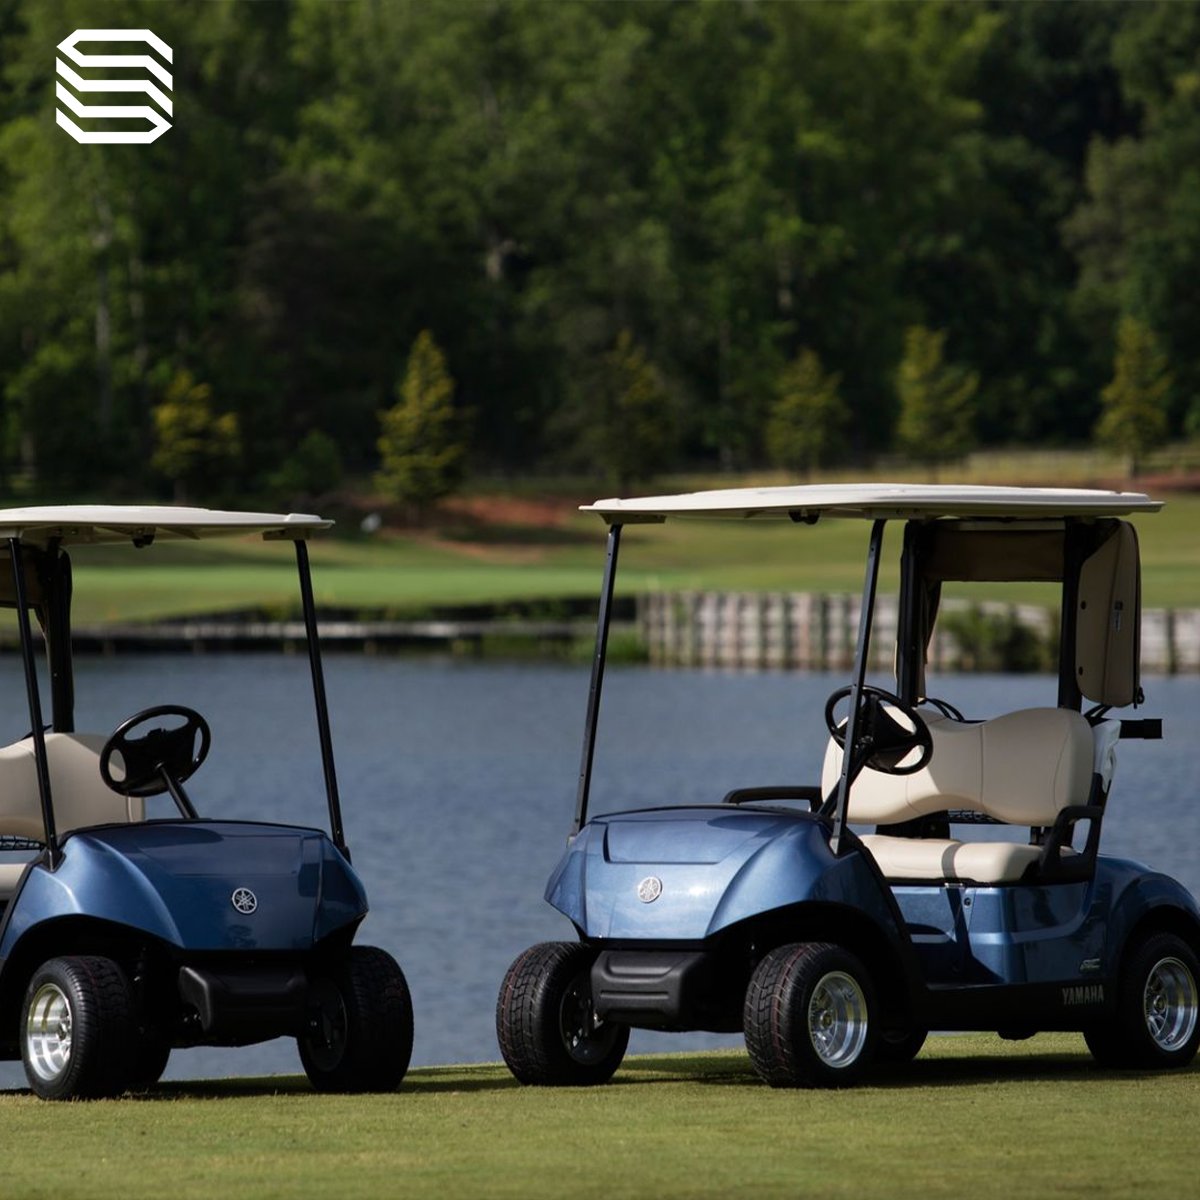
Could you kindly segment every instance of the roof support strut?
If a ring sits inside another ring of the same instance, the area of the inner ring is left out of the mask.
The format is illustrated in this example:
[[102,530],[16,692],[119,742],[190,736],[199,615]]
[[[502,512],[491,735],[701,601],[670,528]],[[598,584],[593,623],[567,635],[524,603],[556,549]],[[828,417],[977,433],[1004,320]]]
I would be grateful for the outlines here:
[[868,662],[870,634],[877,585],[885,520],[875,520],[872,525],[865,574],[855,655],[854,675],[851,687],[849,714],[845,730],[842,766],[833,818],[833,830],[830,843],[831,849],[835,855],[839,853],[847,822],[848,798],[860,712],[861,696]]
[[609,527],[605,563],[597,625],[596,644],[592,663],[591,680],[585,720],[585,727],[577,794],[576,810],[571,835],[577,834],[586,821],[600,701],[603,681],[615,578],[622,525],[614,524]]
[[315,606],[306,540],[297,538],[295,545],[315,702],[320,746],[332,836],[335,845],[349,859],[349,853],[345,839],[333,752],[328,709],[319,644]]
[[25,675],[37,780],[42,811],[48,860],[51,871],[57,867],[59,856],[36,664],[34,655],[32,631],[25,588],[24,566],[19,537],[10,537],[9,545],[20,645]]

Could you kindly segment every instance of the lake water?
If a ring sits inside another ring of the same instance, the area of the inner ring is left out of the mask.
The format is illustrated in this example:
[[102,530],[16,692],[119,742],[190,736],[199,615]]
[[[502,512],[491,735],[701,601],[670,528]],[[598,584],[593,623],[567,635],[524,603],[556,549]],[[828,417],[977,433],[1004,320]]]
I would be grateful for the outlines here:
[[[587,684],[584,667],[327,655],[326,672],[347,838],[372,906],[357,940],[385,947],[399,959],[413,990],[416,1031],[414,1065],[497,1060],[493,1005],[509,961],[534,941],[572,938],[571,926],[541,899],[546,879],[561,852],[572,816]],[[716,802],[733,786],[817,780],[826,738],[821,715],[828,693],[847,682],[843,676],[652,670],[610,667],[606,682],[593,788],[593,812],[661,803]],[[83,659],[76,664],[79,730],[107,732],[140,708],[177,702],[199,709],[213,726],[212,752],[188,788],[201,814],[327,826],[307,660],[301,656],[215,655]],[[1102,850],[1144,861],[1200,892],[1200,811],[1193,754],[1200,743],[1200,678],[1147,679],[1145,715],[1165,717],[1166,739],[1158,743],[1123,742]],[[1054,701],[1054,682],[1038,677],[954,676],[931,689],[975,718]],[[283,1040],[238,1050],[195,1049],[174,1052],[167,1078],[300,1072],[293,1042]],[[2,664],[10,679],[0,701],[0,737],[13,741],[28,729],[18,660],[10,656]],[[739,1044],[735,1037],[634,1033],[632,1052]],[[24,1084],[20,1064],[0,1064],[0,1086]]]

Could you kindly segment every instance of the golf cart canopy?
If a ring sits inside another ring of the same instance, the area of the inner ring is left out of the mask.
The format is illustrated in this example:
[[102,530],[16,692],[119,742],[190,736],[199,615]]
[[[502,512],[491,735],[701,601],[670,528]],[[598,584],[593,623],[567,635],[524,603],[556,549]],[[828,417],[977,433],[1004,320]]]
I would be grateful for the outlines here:
[[887,484],[810,485],[728,489],[632,499],[610,498],[581,507],[581,511],[598,513],[608,524],[662,522],[669,518],[782,518],[811,523],[822,517],[846,517],[874,520],[976,517],[1006,520],[1112,516],[1159,511],[1161,503],[1143,494],[1083,489]]
[[0,536],[5,540],[16,538],[25,543],[71,545],[128,541],[145,546],[157,538],[196,540],[215,537],[260,534],[266,539],[295,540],[332,526],[332,522],[313,515],[226,511],[181,507],[157,506],[69,505],[61,506],[40,506],[0,510]]

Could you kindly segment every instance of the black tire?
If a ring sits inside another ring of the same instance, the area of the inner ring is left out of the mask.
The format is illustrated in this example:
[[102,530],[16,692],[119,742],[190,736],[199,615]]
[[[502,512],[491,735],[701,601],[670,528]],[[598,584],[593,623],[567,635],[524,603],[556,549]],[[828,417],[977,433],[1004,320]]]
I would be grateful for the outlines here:
[[161,1079],[169,1060],[171,1049],[169,1044],[155,1034],[143,1034],[134,1049],[130,1072],[129,1084],[130,1090],[144,1090],[153,1086]]
[[921,1050],[928,1036],[928,1031],[922,1028],[903,1031],[881,1031],[875,1047],[874,1059],[878,1064],[904,1065],[913,1061]]
[[744,1004],[744,1033],[751,1061],[761,1078],[773,1087],[840,1087],[855,1084],[871,1064],[878,1041],[873,983],[860,960],[842,947],[827,943],[798,943],[775,948],[764,957],[751,977]]
[[297,1040],[301,1060],[309,1079],[316,1091],[351,1093],[395,1091],[408,1070],[413,1044],[413,1010],[406,978],[391,954],[370,946],[353,946],[346,957],[328,972],[310,980],[314,1002],[311,1031]]
[[47,960],[32,976],[23,1001],[20,1032],[23,1066],[32,1091],[43,1099],[56,1100],[113,1097],[125,1091],[130,1081],[129,1043],[136,1037],[132,993],[125,972],[111,959],[97,956],[72,956]]
[[1200,1040],[1200,964],[1193,949],[1177,935],[1157,932],[1132,947],[1125,956],[1117,983],[1116,1007],[1113,1019],[1084,1030],[1085,1041],[1095,1060],[1102,1066],[1115,1068],[1170,1069],[1187,1066],[1195,1056]]
[[623,1059],[629,1040],[629,1027],[615,1022],[594,1023],[590,975],[596,952],[579,943],[541,943],[521,953],[506,973],[499,994],[496,1013],[497,1034],[502,1056],[515,1077],[523,1084],[547,1086],[590,1086],[608,1082]]

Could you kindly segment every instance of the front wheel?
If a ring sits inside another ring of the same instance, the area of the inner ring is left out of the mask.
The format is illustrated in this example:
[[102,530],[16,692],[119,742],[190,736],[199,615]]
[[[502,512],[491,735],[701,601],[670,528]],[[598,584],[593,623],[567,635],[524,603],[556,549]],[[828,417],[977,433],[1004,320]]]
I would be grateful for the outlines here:
[[596,952],[579,943],[543,943],[530,948],[516,959],[505,975],[498,998],[496,1017],[498,1042],[506,1064],[520,1083],[547,1086],[583,1086],[607,1083],[624,1057],[629,1037],[629,1027],[597,1019],[593,1008],[590,975]]
[[354,1093],[394,1091],[408,1070],[413,1044],[413,1014],[409,990],[403,972],[391,955],[378,948],[355,945],[337,967],[311,980],[314,1001],[308,1034],[298,1039],[300,1059],[316,1091]]
[[1174,934],[1160,933],[1149,936],[1128,953],[1117,983],[1116,1011],[1112,1019],[1085,1030],[1085,1041],[1098,1064],[1108,1067],[1151,1068],[1179,1068],[1190,1064],[1200,1044],[1200,992],[1196,983],[1200,976],[1200,963],[1190,946]]
[[766,954],[752,975],[745,998],[744,1025],[746,1044],[753,1066],[764,1081],[774,1087],[836,1087],[856,1084],[871,1063],[876,1041],[874,992],[869,974],[856,955],[833,943],[798,943],[779,947]]
[[126,975],[115,961],[101,956],[71,956],[48,960],[34,974],[28,986],[22,1010],[21,1043],[23,1066],[32,1091],[40,1098],[54,1100],[112,1097],[124,1091],[132,1079],[128,1048],[135,1035],[131,989]]

